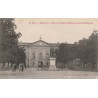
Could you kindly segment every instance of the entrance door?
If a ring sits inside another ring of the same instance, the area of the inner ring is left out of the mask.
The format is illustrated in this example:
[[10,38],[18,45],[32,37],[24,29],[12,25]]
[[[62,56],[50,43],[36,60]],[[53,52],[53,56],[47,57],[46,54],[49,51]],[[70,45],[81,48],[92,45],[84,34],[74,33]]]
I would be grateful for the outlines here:
[[41,67],[42,69],[43,65],[43,56],[41,52],[39,54],[38,63],[38,67]]

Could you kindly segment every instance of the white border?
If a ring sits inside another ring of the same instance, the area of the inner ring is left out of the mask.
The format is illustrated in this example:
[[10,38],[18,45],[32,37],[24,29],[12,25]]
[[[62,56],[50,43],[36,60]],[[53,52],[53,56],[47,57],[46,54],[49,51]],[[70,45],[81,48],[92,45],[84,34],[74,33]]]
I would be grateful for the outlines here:
[[[0,98],[98,98],[98,80],[57,80],[20,80],[14,79],[16,80],[0,80]],[[1,1],[0,2],[0,17],[7,18],[5,17],[11,18],[9,17],[20,18],[98,18],[98,0],[20,0],[3,0]]]
[[0,0],[0,17],[6,17],[23,18],[98,18],[98,12],[97,14],[98,6],[98,1],[96,0],[13,0],[15,1],[11,0],[2,0],[2,1]]

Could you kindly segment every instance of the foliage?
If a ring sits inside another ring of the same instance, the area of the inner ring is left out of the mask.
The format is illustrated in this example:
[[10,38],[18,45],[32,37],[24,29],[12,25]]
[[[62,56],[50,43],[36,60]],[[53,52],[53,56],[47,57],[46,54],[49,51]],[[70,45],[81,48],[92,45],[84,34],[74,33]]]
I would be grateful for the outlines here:
[[12,18],[1,18],[0,21],[2,27],[1,28],[2,35],[0,36],[2,36],[1,39],[1,47],[3,55],[2,58],[3,56],[3,61],[12,61],[16,62],[19,58],[18,59],[19,56],[17,55],[19,55],[21,50],[18,45],[18,40],[21,36],[21,33],[20,32],[18,33],[17,34],[15,30],[17,27],[14,22],[14,19]]
[[88,39],[84,38],[83,39],[78,41],[79,42],[76,42],[73,44],[64,43],[60,44],[58,51],[57,49],[56,52],[57,62],[60,63],[64,63],[64,64],[79,58],[83,63],[83,64],[92,63],[90,64],[95,64],[97,62],[98,50],[97,52],[98,48],[98,31],[96,30],[95,29],[91,35]]

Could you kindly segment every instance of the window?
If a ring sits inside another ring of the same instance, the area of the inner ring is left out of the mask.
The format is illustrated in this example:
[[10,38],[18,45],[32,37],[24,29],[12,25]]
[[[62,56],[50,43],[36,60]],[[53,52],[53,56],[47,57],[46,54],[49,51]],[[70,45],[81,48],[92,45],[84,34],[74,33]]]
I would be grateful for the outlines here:
[[35,57],[35,53],[32,53],[32,58],[34,61]]
[[41,52],[39,54],[39,60],[42,60],[43,58],[43,56]]
[[46,53],[46,59],[50,58],[49,57],[49,53]]

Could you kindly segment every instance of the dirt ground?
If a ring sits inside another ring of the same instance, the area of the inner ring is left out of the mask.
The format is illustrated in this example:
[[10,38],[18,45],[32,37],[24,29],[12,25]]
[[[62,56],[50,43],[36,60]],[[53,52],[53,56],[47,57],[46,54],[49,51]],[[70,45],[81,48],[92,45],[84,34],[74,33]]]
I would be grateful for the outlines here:
[[13,70],[0,71],[0,79],[97,79],[98,77],[98,72],[84,71],[73,71],[69,70],[59,71],[44,71],[38,70],[40,71],[37,70],[36,72],[36,69],[32,68],[28,68],[22,72],[18,72],[20,71],[18,70],[14,72],[11,71]]

